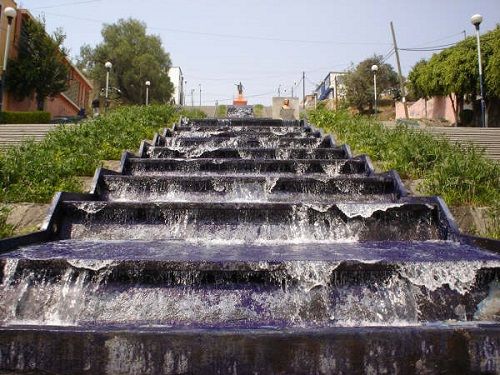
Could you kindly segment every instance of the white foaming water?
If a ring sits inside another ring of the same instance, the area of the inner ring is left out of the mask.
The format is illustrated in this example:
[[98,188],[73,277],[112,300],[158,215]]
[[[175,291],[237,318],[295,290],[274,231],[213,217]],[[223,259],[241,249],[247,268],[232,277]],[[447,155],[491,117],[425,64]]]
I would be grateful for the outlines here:
[[16,272],[19,260],[14,258],[8,258],[4,260],[5,264],[4,263],[3,278],[2,287],[7,287],[13,281],[15,273]]
[[489,293],[487,297],[478,305],[478,309],[474,315],[474,320],[491,321],[500,321],[500,282],[498,280],[491,282]]
[[419,264],[411,263],[401,264],[399,267],[399,272],[401,276],[407,279],[414,285],[423,286],[427,289],[433,291],[446,285],[451,289],[456,291],[463,295],[469,291],[474,285],[477,274],[480,269],[496,268],[500,267],[500,261],[459,261],[454,263],[447,262],[417,263]]
[[294,262],[285,262],[286,273],[290,278],[298,283],[299,288],[309,291],[317,287],[326,287],[330,284],[332,272],[340,265],[340,262],[312,261],[296,261]]
[[402,203],[381,203],[359,204],[344,204],[338,203],[336,206],[349,218],[359,217],[368,218],[372,216],[374,212],[381,211],[386,211],[392,208],[399,208],[405,205]]
[[89,270],[94,271],[98,271],[112,267],[113,267],[119,264],[119,261],[107,260],[98,260],[76,259],[67,259],[67,261],[72,267],[76,268]]
[[325,173],[328,177],[338,177],[340,174],[341,169],[345,164],[345,162],[338,162],[334,163],[322,163],[321,166]]
[[94,214],[100,211],[106,207],[106,206],[105,202],[87,202],[81,201],[83,202],[75,202],[73,205],[78,209],[90,215]]
[[[269,272],[269,284],[234,283],[230,281],[213,284],[199,284],[201,271],[189,267],[184,271],[172,271],[175,284],[143,285],[139,283],[123,284],[119,289],[106,282],[114,267],[114,263],[87,261],[87,263],[76,262],[77,268],[69,267],[58,277],[37,275],[32,271],[25,271],[9,284],[0,286],[0,297],[10,309],[0,309],[0,321],[4,324],[18,325],[22,324],[71,326],[92,323],[159,325],[216,326],[270,326],[274,325],[296,327],[323,326],[396,326],[420,324],[423,320],[421,306],[437,306],[442,303],[448,304],[451,310],[460,308],[460,302],[452,298],[444,301],[442,294],[437,297],[440,301],[434,301],[425,290],[432,291],[435,285],[427,287],[396,273],[390,276],[365,281],[353,280],[339,284],[332,278],[340,263],[323,261],[288,261],[279,263],[264,261],[249,263],[249,271]],[[498,306],[493,300],[498,290],[498,285],[479,308],[476,319],[498,315]],[[449,296],[464,291],[455,287]],[[90,267],[97,264],[96,271],[89,271]],[[452,266],[452,261],[439,266]],[[463,313],[458,320],[468,319]],[[135,270],[135,275],[141,275],[141,270]]]

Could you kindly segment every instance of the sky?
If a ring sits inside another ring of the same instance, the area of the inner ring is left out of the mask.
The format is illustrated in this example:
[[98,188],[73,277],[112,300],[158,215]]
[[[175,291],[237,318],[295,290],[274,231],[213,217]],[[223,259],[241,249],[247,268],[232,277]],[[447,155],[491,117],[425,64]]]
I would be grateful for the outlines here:
[[[439,46],[456,42],[475,32],[469,20],[474,13],[481,13],[484,18],[480,32],[493,29],[500,21],[500,0],[292,0],[279,2],[274,0],[144,0],[140,1],[112,0],[18,0],[18,5],[28,9],[36,16],[44,15],[48,31],[61,27],[67,35],[66,45],[72,58],[79,54],[80,46],[86,43],[94,46],[102,41],[101,32],[103,23],[111,24],[122,18],[133,18],[146,22],[148,33],[160,35],[165,49],[170,55],[173,66],[180,66],[187,82],[187,103],[191,101],[190,91],[195,88],[194,103],[199,104],[199,84],[202,92],[202,104],[229,103],[237,93],[236,84],[241,81],[250,104],[269,104],[280,88],[282,95],[302,94],[302,71],[306,72],[306,93],[310,93],[329,71],[342,71],[375,54],[386,56],[393,49],[389,23],[393,21],[399,48],[406,48]],[[431,57],[432,52],[401,51],[402,74],[407,74],[419,59]],[[396,67],[394,55],[388,57],[387,62]]]

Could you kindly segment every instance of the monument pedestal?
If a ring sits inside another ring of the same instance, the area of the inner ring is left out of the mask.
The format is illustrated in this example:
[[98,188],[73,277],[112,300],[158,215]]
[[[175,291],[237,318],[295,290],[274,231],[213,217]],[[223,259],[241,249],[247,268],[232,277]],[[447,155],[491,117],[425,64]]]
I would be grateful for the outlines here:
[[244,97],[242,94],[239,94],[237,98],[233,100],[233,105],[238,106],[245,106],[249,103],[248,102]]

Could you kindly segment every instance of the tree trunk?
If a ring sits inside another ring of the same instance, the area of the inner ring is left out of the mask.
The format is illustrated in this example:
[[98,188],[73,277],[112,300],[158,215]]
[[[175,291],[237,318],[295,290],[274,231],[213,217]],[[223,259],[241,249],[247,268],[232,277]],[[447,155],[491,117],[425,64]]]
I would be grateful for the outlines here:
[[37,108],[38,111],[42,111],[44,110],[44,106],[45,98],[44,98],[37,94],[36,96]]
[[455,126],[459,125],[458,124],[458,114],[457,110],[458,106],[456,102],[455,102],[453,98],[453,94],[449,94],[449,96],[452,106],[454,117],[455,122]]

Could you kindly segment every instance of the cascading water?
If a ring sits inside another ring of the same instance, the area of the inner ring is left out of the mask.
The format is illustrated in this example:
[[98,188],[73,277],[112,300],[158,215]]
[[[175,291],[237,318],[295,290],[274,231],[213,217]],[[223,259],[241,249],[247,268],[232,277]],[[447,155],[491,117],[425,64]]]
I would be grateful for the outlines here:
[[[500,293],[498,275],[500,256],[461,237],[439,199],[407,197],[395,173],[375,174],[367,158],[351,158],[349,151],[296,122],[244,119],[182,121],[146,147],[141,157],[126,156],[121,175],[103,170],[96,178],[95,195],[62,197],[55,207],[47,232],[50,240],[18,242],[0,257],[0,326],[0,370],[40,370],[63,374],[69,367],[77,373],[142,374],[201,373],[354,373],[363,367],[373,372],[453,372],[457,367],[476,372],[498,372]],[[70,362],[59,356],[61,336],[72,355]]]

